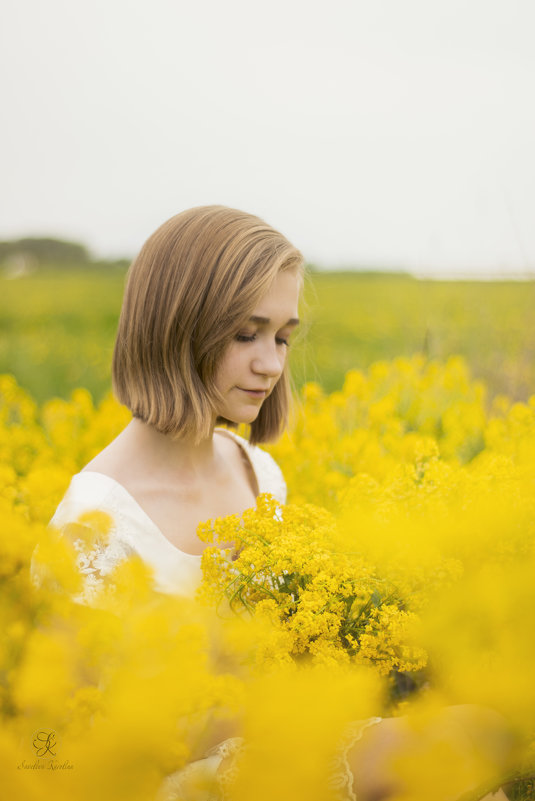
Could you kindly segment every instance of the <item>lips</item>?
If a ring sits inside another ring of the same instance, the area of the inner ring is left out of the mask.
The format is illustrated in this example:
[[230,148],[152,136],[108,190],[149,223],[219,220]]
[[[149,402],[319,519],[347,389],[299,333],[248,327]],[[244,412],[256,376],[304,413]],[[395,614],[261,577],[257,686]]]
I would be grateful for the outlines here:
[[262,398],[266,397],[268,393],[268,389],[253,389],[237,387],[242,391],[253,397],[258,398]]

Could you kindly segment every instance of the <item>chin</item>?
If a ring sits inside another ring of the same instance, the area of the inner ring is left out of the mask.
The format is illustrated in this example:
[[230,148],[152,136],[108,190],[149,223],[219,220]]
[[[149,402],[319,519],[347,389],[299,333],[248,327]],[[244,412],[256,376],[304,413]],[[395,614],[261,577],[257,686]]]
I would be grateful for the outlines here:
[[255,414],[247,415],[240,416],[239,418],[236,418],[236,423],[239,424],[251,424],[257,419],[258,415],[258,413]]
[[254,422],[257,418],[259,414],[260,409],[255,410],[251,410],[248,412],[234,413],[236,414],[228,413],[223,413],[221,416],[237,425],[244,424],[250,424]]

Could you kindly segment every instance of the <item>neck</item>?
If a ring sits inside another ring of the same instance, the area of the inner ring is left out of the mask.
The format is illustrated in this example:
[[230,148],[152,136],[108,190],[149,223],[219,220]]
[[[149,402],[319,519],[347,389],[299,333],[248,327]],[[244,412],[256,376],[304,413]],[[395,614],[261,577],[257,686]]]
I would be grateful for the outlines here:
[[217,466],[217,455],[215,450],[213,437],[215,421],[212,425],[210,435],[199,442],[194,442],[192,437],[173,438],[168,434],[163,434],[152,426],[134,417],[121,434],[127,451],[131,452],[133,458],[142,459],[146,471],[155,474],[161,473],[167,476],[173,476],[183,481],[187,479],[194,480]]

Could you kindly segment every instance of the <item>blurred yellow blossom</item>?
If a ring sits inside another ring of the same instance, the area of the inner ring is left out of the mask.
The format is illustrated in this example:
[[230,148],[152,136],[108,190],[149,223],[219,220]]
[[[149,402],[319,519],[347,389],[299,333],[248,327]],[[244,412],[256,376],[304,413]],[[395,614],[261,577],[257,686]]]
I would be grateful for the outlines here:
[[[50,793],[59,801],[154,800],[164,778],[205,753],[214,726],[227,723],[249,743],[239,758],[241,767],[229,790],[231,801],[280,797],[324,801],[330,799],[329,769],[345,725],[352,720],[391,714],[406,722],[407,742],[394,769],[407,790],[398,799],[446,799],[477,784],[492,790],[505,777],[535,771],[535,720],[533,612],[535,608],[535,396],[523,405],[501,396],[492,399],[459,357],[440,363],[417,356],[374,365],[368,372],[349,371],[340,390],[329,395],[317,384],[307,385],[294,409],[290,430],[268,449],[281,466],[289,487],[289,505],[281,507],[267,495],[242,516],[202,522],[198,535],[209,545],[203,555],[204,581],[196,601],[161,595],[152,590],[150,569],[137,558],[124,562],[112,573],[95,609],[72,602],[81,582],[73,540],[85,541],[87,547],[108,535],[112,521],[97,509],[58,532],[46,527],[72,476],[125,427],[131,415],[109,395],[96,407],[86,389],[76,390],[68,401],[52,399],[39,408],[11,376],[0,376],[0,577],[2,642],[0,648],[0,766],[5,797],[29,801]],[[55,736],[59,755],[76,767],[60,771],[18,769],[36,759],[33,738],[43,731]],[[488,742],[503,727],[516,739],[512,755],[497,758],[499,736]],[[452,721],[452,736],[443,737],[451,710],[474,708],[461,727]],[[38,590],[30,581],[31,553],[41,580]]]

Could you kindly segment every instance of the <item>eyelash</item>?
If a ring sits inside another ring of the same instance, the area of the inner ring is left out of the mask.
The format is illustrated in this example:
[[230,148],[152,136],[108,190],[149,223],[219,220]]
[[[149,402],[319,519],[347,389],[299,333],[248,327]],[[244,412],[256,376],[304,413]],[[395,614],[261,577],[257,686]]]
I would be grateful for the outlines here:
[[[240,342],[253,342],[256,338],[256,334],[249,336],[238,334],[235,339]],[[290,344],[288,340],[281,338],[276,338],[277,344],[282,344],[289,348]]]

